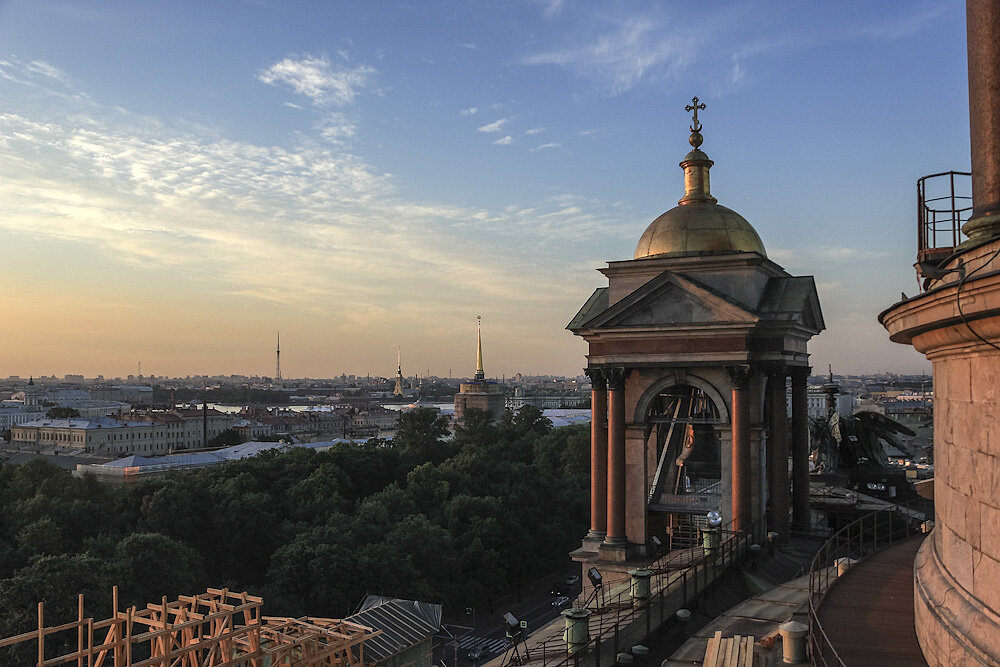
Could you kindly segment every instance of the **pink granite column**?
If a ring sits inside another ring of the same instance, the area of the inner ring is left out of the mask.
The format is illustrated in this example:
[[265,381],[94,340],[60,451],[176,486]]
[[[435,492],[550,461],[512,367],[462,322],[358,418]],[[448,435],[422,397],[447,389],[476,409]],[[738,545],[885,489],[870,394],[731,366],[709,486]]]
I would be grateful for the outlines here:
[[732,466],[731,477],[732,499],[732,530],[748,530],[753,522],[751,503],[751,469],[750,436],[749,385],[750,369],[747,365],[726,368],[732,383]]
[[602,369],[588,368],[585,372],[590,377],[592,385],[591,461],[591,525],[588,537],[597,540],[603,540],[607,533],[608,451],[608,404],[607,379]]
[[789,514],[789,495],[787,425],[786,382],[786,372],[784,368],[774,370],[769,374],[767,389],[767,407],[769,418],[769,428],[767,453],[770,507],[770,530],[779,533],[778,540],[788,540]]
[[627,369],[616,368],[607,370],[609,393],[608,445],[607,518],[607,533],[604,543],[619,545],[626,544],[625,522],[625,383],[628,373]]
[[808,466],[809,446],[807,384],[810,367],[796,367],[791,369],[792,439],[792,512],[793,527],[799,530],[809,528],[809,471]]

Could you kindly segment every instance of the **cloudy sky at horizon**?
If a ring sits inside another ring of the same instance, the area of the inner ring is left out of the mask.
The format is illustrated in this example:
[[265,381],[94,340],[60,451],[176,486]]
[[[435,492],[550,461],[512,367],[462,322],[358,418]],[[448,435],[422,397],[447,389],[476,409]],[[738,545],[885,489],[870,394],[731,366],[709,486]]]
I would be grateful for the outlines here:
[[876,315],[905,293],[915,293],[915,181],[926,173],[969,169],[963,3],[776,3],[728,2],[695,10],[682,2],[277,2],[272,0],[151,3],[0,0],[0,309],[0,375],[127,375],[141,362],[145,374],[273,373],[275,331],[281,330],[284,375],[322,377],[344,372],[391,375],[400,345],[405,373],[466,376],[474,371],[476,314],[482,314],[487,374],[546,373],[576,375],[585,364],[586,345],[563,328],[603,278],[595,270],[610,260],[629,259],[644,228],[683,194],[679,161],[688,149],[686,105],[694,94],[706,102],[704,150],[714,159],[712,193],[755,225],[772,259],[794,274],[815,275],[829,329],[811,344],[814,366],[846,373],[928,370],[922,355],[888,341]]

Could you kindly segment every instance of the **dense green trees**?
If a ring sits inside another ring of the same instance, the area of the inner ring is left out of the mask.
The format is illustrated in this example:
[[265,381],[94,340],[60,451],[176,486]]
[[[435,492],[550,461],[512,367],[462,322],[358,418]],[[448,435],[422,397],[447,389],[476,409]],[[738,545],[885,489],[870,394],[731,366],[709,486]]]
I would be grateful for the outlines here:
[[91,478],[73,478],[67,472],[38,460],[19,466],[0,466],[0,610],[0,637],[30,630],[36,601],[44,598],[55,622],[75,613],[76,593],[86,592],[89,613],[107,613],[111,583],[118,583],[123,604],[143,604],[212,585],[264,594],[267,614],[347,616],[367,592],[459,605],[488,604],[496,597],[566,563],[566,553],[586,529],[589,437],[585,426],[554,429],[536,408],[525,408],[494,423],[473,409],[449,440],[445,421],[428,409],[405,413],[395,440],[341,445],[322,453],[300,448],[121,487],[104,485]]

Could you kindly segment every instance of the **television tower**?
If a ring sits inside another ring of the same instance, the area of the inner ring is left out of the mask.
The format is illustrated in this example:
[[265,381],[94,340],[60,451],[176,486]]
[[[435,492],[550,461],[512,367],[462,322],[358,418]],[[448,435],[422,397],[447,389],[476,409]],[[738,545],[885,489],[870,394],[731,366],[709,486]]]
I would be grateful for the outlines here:
[[282,381],[280,362],[280,330],[277,334],[276,359],[275,378],[276,381]]

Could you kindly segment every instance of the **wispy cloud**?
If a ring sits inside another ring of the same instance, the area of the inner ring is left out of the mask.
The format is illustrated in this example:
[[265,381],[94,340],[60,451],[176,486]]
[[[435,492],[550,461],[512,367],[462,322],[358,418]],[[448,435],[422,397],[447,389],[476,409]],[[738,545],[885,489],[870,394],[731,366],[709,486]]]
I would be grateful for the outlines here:
[[300,110],[302,109],[302,106],[294,103],[286,101],[284,104],[286,106],[293,109]]
[[498,120],[488,124],[482,126],[478,128],[478,131],[487,133],[500,132],[509,119],[507,118],[502,118]]
[[494,141],[493,140],[493,144],[500,145],[509,145],[513,143],[513,139],[511,135],[507,135]]
[[295,93],[307,96],[315,105],[345,105],[353,101],[359,90],[367,85],[375,71],[372,67],[363,65],[353,68],[333,66],[326,55],[317,57],[310,55],[300,56],[290,55],[280,61],[257,73],[256,78],[269,85],[284,85],[290,87]]
[[[114,269],[117,280],[133,281],[166,271],[182,280],[198,280],[209,294],[271,302],[324,313],[354,313],[360,320],[336,317],[341,331],[360,336],[374,327],[395,326],[399,321],[451,323],[485,305],[516,320],[509,296],[517,292],[520,317],[549,324],[553,312],[575,308],[580,291],[566,280],[571,275],[587,281],[593,265],[603,259],[609,230],[628,227],[626,217],[609,205],[568,196],[498,210],[407,200],[399,195],[390,176],[344,148],[356,129],[345,114],[328,114],[314,128],[315,136],[302,135],[296,145],[280,147],[220,138],[216,131],[182,126],[162,118],[149,118],[89,102],[56,106],[59,112],[40,120],[25,112],[0,114],[0,236],[30,239],[41,254],[54,243],[74,244],[76,256]],[[24,67],[7,65],[13,77],[25,77]],[[552,247],[574,249],[553,261]],[[426,294],[450,292],[450,300],[427,299]],[[506,134],[496,141],[502,145],[515,141]]]
[[552,18],[559,15],[562,11],[564,7],[564,0],[541,0],[543,17]]
[[535,151],[551,149],[562,147],[560,143],[552,142],[548,142],[550,143],[545,143],[538,146],[534,149]]
[[544,132],[544,128],[540,127],[536,127],[528,130],[524,133],[527,135],[535,135]]
[[346,140],[354,137],[358,128],[342,114],[328,114],[323,120],[319,126],[320,132],[320,136],[331,143],[338,144],[342,143]]
[[670,29],[660,20],[644,17],[632,17],[620,22],[610,30],[591,39],[582,45],[574,44],[565,48],[534,54],[524,59],[524,63],[530,65],[551,65],[565,67],[582,77],[595,78],[608,88],[609,93],[617,95],[629,90],[648,77],[665,78],[675,75],[688,63],[694,50],[696,40],[690,33]]
[[461,116],[469,116],[473,115],[477,113],[478,109],[477,107],[470,107],[461,110],[460,113]]
[[40,74],[47,77],[61,81],[65,80],[65,76],[62,71],[48,63],[36,60],[29,63],[26,67],[27,70]]

